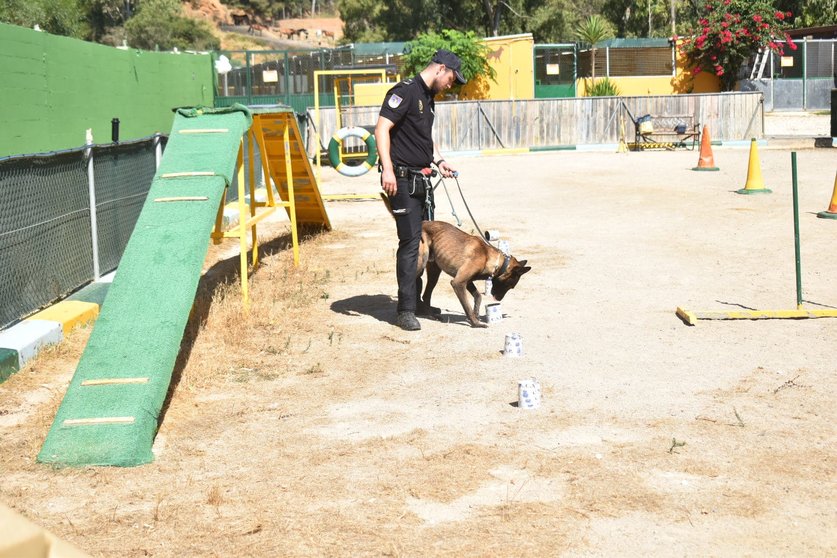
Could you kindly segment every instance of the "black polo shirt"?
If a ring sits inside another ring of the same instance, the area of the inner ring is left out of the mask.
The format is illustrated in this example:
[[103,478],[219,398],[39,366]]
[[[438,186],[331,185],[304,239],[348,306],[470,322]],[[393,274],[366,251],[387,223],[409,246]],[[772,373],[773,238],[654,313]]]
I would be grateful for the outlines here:
[[397,84],[387,92],[379,114],[396,124],[391,131],[390,155],[394,164],[404,166],[418,168],[428,167],[432,161],[433,153],[432,127],[435,115],[435,105],[432,92],[418,74],[413,78],[407,79]]

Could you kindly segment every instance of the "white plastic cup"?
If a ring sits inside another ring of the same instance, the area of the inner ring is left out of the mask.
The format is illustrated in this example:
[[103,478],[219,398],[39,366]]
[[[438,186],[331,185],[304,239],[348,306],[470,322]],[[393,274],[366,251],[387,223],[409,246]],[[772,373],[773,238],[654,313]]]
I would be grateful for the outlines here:
[[522,337],[517,333],[510,333],[505,335],[504,356],[511,357],[519,357],[523,356]]
[[499,302],[495,302],[486,305],[486,321],[489,323],[499,323],[502,319],[502,313],[501,306]]
[[495,230],[487,230],[484,232],[484,236],[487,241],[497,241],[499,238],[499,231]]
[[523,409],[536,409],[540,407],[541,401],[541,388],[539,382],[534,378],[523,380],[518,380],[518,408]]

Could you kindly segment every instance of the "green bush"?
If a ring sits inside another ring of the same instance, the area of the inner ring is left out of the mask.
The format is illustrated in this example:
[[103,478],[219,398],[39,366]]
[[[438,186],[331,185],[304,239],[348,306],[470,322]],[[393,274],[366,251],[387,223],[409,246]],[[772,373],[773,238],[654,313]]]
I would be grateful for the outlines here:
[[0,0],[0,22],[31,28],[37,25],[43,31],[58,35],[68,36],[81,39],[85,37],[87,26],[83,12],[79,8],[76,0]]
[[[432,32],[421,35],[407,45],[404,60],[404,71],[407,76],[415,75],[425,68],[431,60],[434,53],[439,49],[446,49],[456,54],[462,62],[461,73],[469,81],[480,74],[494,80],[497,74],[487,61],[488,48],[472,30],[466,33],[450,29],[445,29],[439,34]],[[458,89],[455,84],[453,90]]]
[[125,25],[129,46],[149,50],[169,50],[176,48],[183,50],[216,50],[220,48],[220,41],[213,35],[209,25],[205,22],[194,20],[180,16],[180,3],[176,0],[147,0],[140,4],[140,8],[137,14],[128,21]]
[[618,96],[622,94],[617,84],[606,77],[597,81],[587,88],[587,96],[591,97],[614,96]]

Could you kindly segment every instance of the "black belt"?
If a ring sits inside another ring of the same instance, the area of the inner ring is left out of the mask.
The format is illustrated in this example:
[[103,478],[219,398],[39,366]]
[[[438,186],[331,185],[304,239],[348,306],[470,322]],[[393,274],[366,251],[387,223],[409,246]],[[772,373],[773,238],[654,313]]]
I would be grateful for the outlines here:
[[394,171],[396,178],[407,178],[411,176],[417,175],[421,175],[423,169],[418,167],[410,167],[398,165],[394,165]]

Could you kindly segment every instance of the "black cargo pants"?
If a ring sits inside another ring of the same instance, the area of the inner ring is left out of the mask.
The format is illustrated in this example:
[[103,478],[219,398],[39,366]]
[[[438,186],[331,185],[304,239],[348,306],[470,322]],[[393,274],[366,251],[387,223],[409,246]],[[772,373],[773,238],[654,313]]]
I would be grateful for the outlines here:
[[432,217],[432,206],[427,207],[425,189],[430,189],[429,181],[420,176],[410,175],[396,178],[397,193],[389,198],[395,220],[399,242],[396,257],[396,275],[398,286],[397,312],[415,312],[422,288],[422,279],[417,274],[418,253],[422,231],[422,221]]

